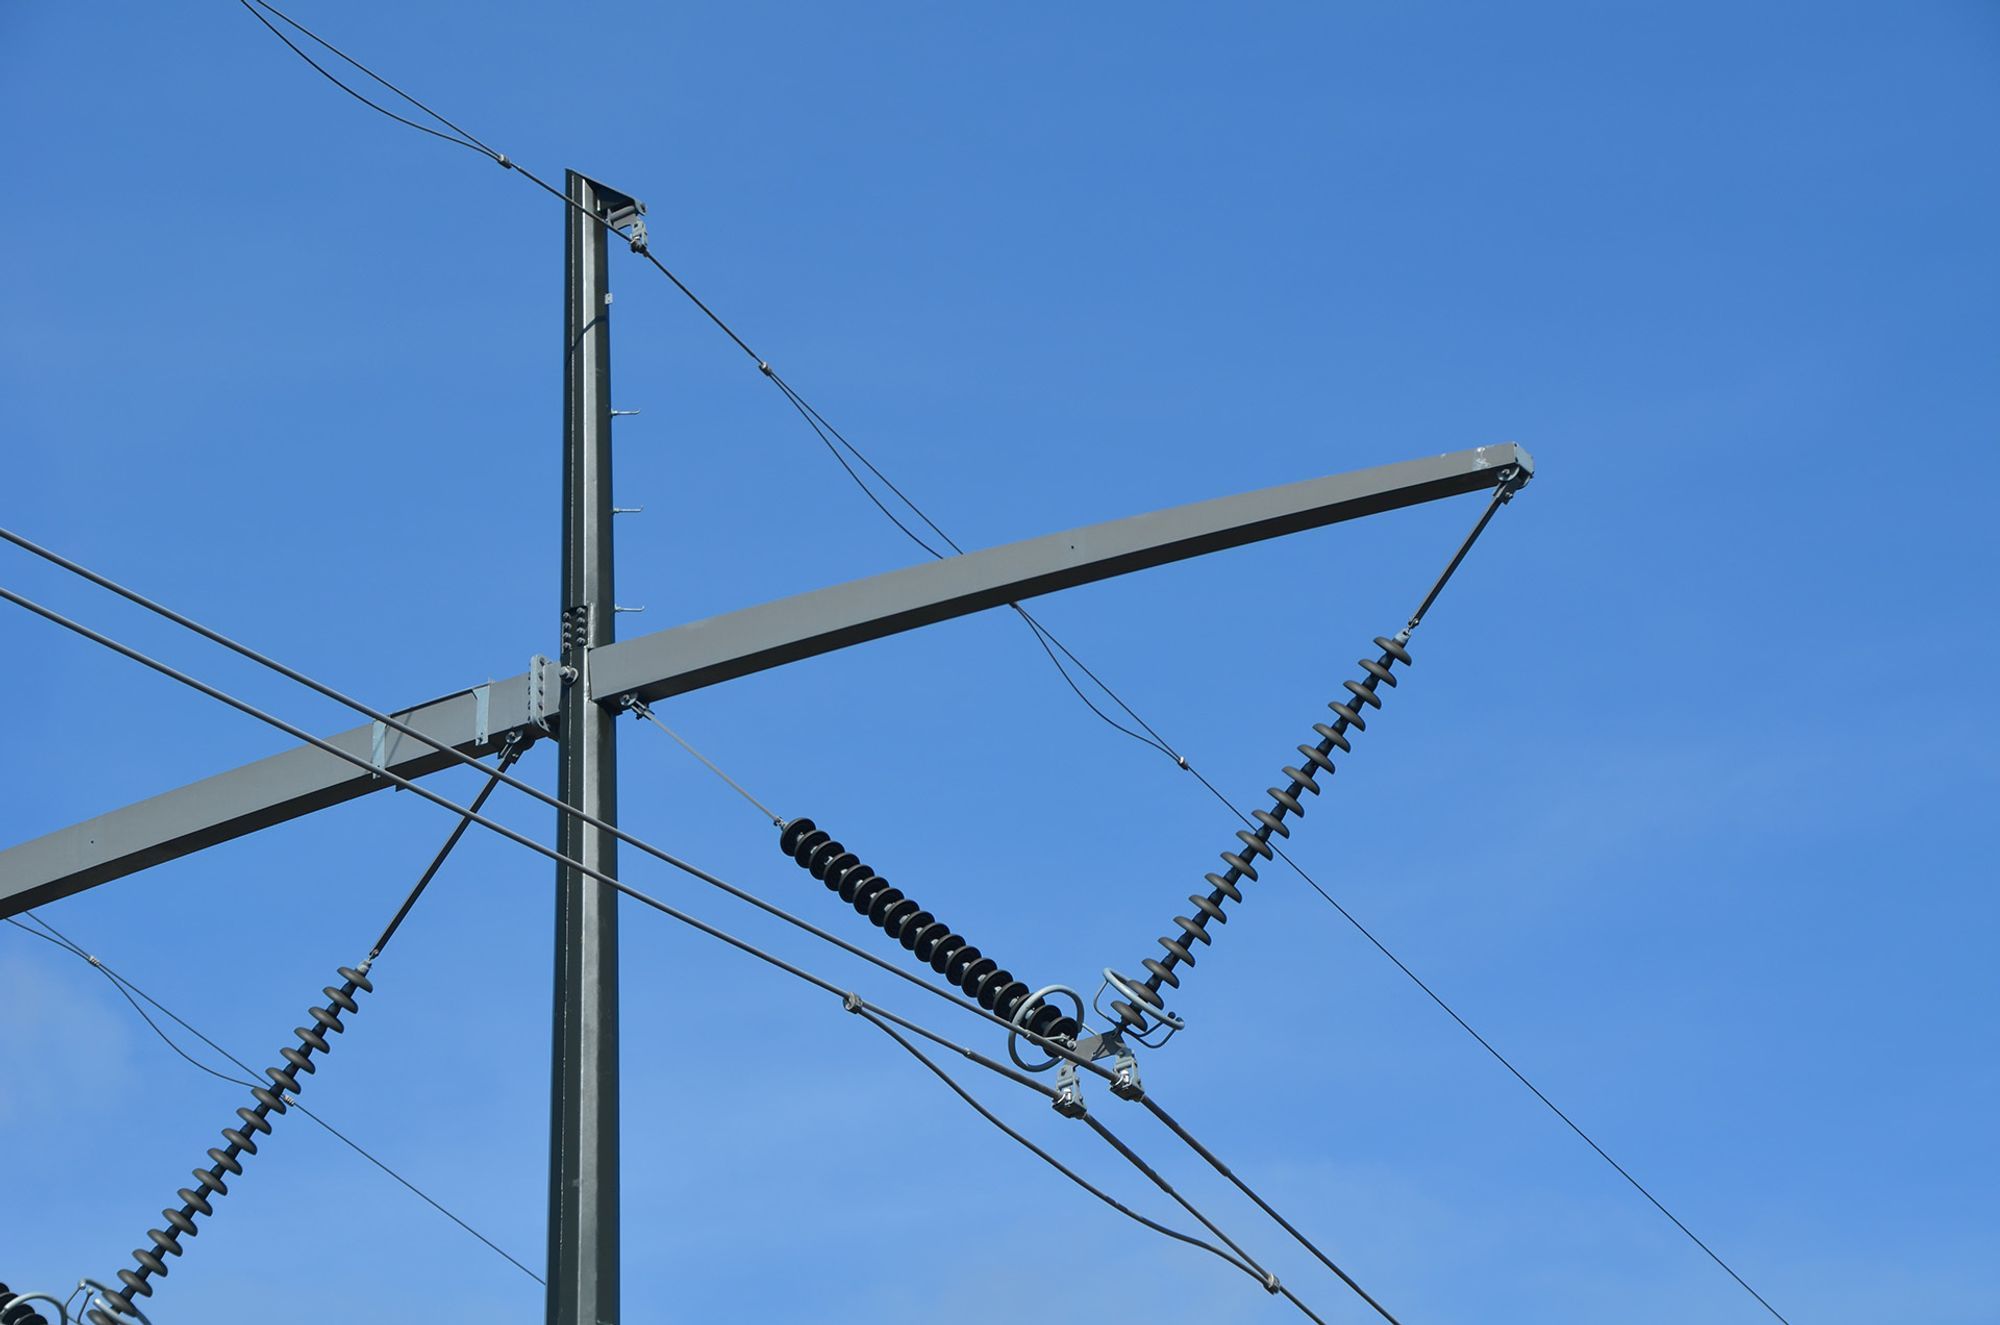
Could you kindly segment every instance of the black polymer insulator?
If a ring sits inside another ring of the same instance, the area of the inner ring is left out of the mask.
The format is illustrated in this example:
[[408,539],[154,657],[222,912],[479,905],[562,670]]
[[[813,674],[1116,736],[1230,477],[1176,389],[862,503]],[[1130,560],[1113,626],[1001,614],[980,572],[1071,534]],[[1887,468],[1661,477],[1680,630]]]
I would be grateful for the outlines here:
[[1331,723],[1314,723],[1317,745],[1298,745],[1302,767],[1285,766],[1282,771],[1290,784],[1266,789],[1273,801],[1272,809],[1252,811],[1257,829],[1236,831],[1241,848],[1220,853],[1227,872],[1204,876],[1212,891],[1206,896],[1190,895],[1197,912],[1193,918],[1178,916],[1173,919],[1179,933],[1157,938],[1165,958],[1145,958],[1141,964],[1148,973],[1143,982],[1128,980],[1123,982],[1137,1001],[1113,1000],[1112,1009],[1126,1026],[1143,1033],[1164,1004],[1161,987],[1178,988],[1182,983],[1176,967],[1196,965],[1194,948],[1214,942],[1207,926],[1225,923],[1224,903],[1242,901],[1241,882],[1258,880],[1256,861],[1274,859],[1271,836],[1290,837],[1284,817],[1303,818],[1302,792],[1319,795],[1318,778],[1335,772],[1332,751],[1352,752],[1350,735],[1367,729],[1361,710],[1382,707],[1378,686],[1396,686],[1395,664],[1410,665],[1412,659],[1402,640],[1376,636],[1379,658],[1358,660],[1365,679],[1343,681],[1346,698],[1328,703],[1336,719]]
[[[119,1270],[117,1277],[124,1291],[108,1290],[99,1294],[109,1310],[92,1306],[86,1316],[91,1325],[125,1325],[139,1318],[132,1299],[153,1296],[151,1278],[168,1276],[167,1256],[183,1255],[180,1239],[198,1234],[197,1217],[212,1217],[214,1200],[228,1194],[225,1178],[243,1173],[242,1156],[257,1154],[254,1136],[272,1132],[270,1117],[286,1112],[289,1107],[280,1093],[295,1094],[299,1091],[298,1075],[316,1072],[311,1055],[330,1051],[327,1035],[344,1032],[341,1016],[359,1010],[354,994],[372,992],[372,985],[363,972],[341,966],[342,985],[325,987],[326,1006],[309,1008],[310,1028],[294,1028],[301,1045],[280,1050],[283,1066],[264,1069],[277,1090],[251,1086],[255,1107],[235,1109],[241,1126],[222,1129],[225,1147],[208,1149],[209,1167],[194,1170],[195,1187],[178,1190],[181,1208],[162,1210],[167,1229],[148,1229],[146,1235],[152,1246],[132,1252],[138,1270]],[[1,1314],[0,1325],[15,1325]]]
[[[878,928],[988,1011],[1010,1021],[1032,989],[890,883],[810,819],[802,818],[787,823],[780,836],[780,849]],[[1074,1038],[1082,1027],[1053,1004],[1042,1004],[1027,1018],[1026,1029],[1036,1035],[1057,1039]]]
[[33,1304],[21,1302],[5,1283],[0,1283],[0,1325],[48,1325],[47,1319],[37,1311]]

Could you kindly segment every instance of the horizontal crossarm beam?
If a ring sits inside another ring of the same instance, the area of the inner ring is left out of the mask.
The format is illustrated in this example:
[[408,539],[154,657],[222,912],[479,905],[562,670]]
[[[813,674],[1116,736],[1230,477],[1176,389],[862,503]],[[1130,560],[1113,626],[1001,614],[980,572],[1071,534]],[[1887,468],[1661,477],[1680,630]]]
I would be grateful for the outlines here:
[[603,703],[631,696],[650,702],[823,653],[1000,605],[1238,546],[1454,495],[1493,488],[1500,470],[1513,466],[1532,474],[1532,458],[1510,442],[1200,502],[961,555],[823,589],[601,647],[590,654],[589,693]]
[[[1085,527],[855,581],[590,650],[585,657],[591,697],[607,704],[631,696],[655,700],[958,616],[1202,554],[1493,486],[1509,466],[1532,473],[1531,457],[1511,442],[1302,482]],[[7,916],[392,784],[313,747],[302,747],[195,783],[0,852],[0,916]],[[493,753],[510,730],[540,734],[556,707],[559,678],[550,667],[421,705],[393,717],[454,749],[477,756]],[[422,742],[376,723],[333,737],[335,744],[406,778],[422,776],[455,762]]]
[[[8,916],[283,821],[355,798],[393,784],[315,747],[303,746],[163,794],[0,852],[0,916]],[[511,731],[539,735],[541,714],[527,674],[452,695],[391,715],[398,721],[468,755],[481,756],[496,752]],[[431,746],[380,724],[371,723],[331,738],[330,743],[408,779],[447,768],[454,761]]]

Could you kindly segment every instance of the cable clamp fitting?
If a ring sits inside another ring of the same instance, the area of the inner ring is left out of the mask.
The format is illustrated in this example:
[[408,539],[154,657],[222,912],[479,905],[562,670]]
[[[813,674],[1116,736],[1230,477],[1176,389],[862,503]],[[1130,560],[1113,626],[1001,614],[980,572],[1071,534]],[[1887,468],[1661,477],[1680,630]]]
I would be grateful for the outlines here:
[[842,995],[843,1008],[848,1012],[858,1014],[866,1006],[863,1000],[856,994],[852,992],[847,992]]
[[1064,1059],[1058,1072],[1052,1107],[1059,1115],[1072,1119],[1084,1117],[1087,1111],[1076,1066],[1073,1062]]

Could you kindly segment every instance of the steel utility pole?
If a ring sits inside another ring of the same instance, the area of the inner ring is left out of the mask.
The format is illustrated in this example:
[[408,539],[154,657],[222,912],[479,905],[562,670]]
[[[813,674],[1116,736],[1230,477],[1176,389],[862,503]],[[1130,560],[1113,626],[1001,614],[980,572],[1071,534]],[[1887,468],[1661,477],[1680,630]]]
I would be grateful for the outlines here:
[[[640,211],[635,201],[571,171],[567,173],[565,339],[561,650],[565,679],[560,703],[558,799],[608,823],[617,819],[615,710],[587,698],[591,649],[612,642],[614,621],[608,289],[606,224]],[[615,1325],[619,1318],[619,1190],[617,894],[610,886],[566,866],[559,866],[557,888],[547,1306],[547,1325]],[[575,860],[616,878],[616,840],[607,833],[559,812],[558,850]]]

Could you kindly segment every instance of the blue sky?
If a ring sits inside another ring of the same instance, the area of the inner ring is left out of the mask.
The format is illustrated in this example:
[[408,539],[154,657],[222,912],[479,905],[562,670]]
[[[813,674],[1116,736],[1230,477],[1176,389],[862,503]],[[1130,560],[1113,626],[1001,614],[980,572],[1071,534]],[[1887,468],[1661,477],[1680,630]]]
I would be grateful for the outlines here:
[[[1499,518],[1415,642],[1416,665],[1294,840],[1300,861],[1795,1322],[1996,1322],[1991,800],[1996,788],[1989,451],[1995,435],[2000,12],[1985,4],[1145,6],[1067,13],[929,7],[327,6],[294,11],[545,177],[573,165],[647,200],[655,250],[967,547],[1409,456],[1517,439],[1541,474]],[[511,174],[374,116],[317,78],[235,5],[64,7],[0,8],[0,108],[15,185],[0,196],[3,521],[376,703],[398,706],[521,669],[556,633],[561,208]],[[836,1003],[648,913],[628,913],[624,937],[625,1320],[1006,1321],[1062,1309],[1179,1323],[1287,1317],[1228,1269],[1118,1219],[1015,1148]],[[1191,1029],[1144,1065],[1153,1091],[1408,1322],[1759,1321],[1763,1313],[1297,880],[1270,870],[1180,996]],[[676,699],[661,714],[786,815],[810,814],[1014,966],[1075,984],[1142,957],[1234,826],[1183,772],[1091,718],[1014,621],[989,613]],[[377,988],[304,1099],[532,1266],[543,1252],[551,866],[475,833],[377,968]],[[914,558],[744,358],[649,268],[615,253],[618,488],[626,634],[906,564]],[[1398,627],[1477,511],[1469,497],[1066,592],[1035,610],[1231,796],[1254,802],[1374,635]],[[10,928],[0,933],[0,1133],[13,1197],[0,1217],[0,1276],[19,1286],[110,1275],[242,1100],[173,1057],[85,965]],[[412,796],[380,795],[67,899],[44,914],[242,1057],[269,1062],[336,965],[356,961],[450,824]],[[313,1127],[283,1124],[154,1299],[156,1320],[540,1319],[536,1286]],[[0,775],[0,842],[18,841],[280,749],[282,738],[9,608],[0,641],[17,666]],[[636,723],[621,728],[626,826],[833,927],[845,924],[725,787]],[[352,717],[8,551],[0,579],[326,732]],[[1331,1321],[1362,1308],[1154,1127],[1099,1094],[1096,1108]],[[630,880],[984,1048],[976,1023],[630,855]],[[1091,1137],[1008,1085],[966,1079],[1019,1127],[1151,1214],[1174,1213]],[[503,796],[497,815],[546,836],[549,812]]]

